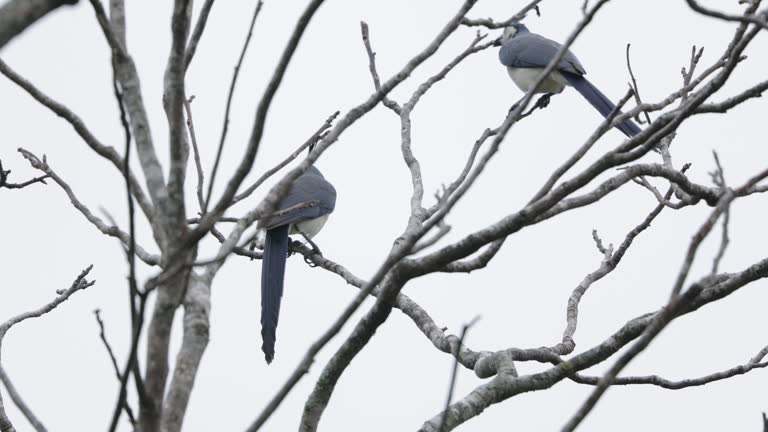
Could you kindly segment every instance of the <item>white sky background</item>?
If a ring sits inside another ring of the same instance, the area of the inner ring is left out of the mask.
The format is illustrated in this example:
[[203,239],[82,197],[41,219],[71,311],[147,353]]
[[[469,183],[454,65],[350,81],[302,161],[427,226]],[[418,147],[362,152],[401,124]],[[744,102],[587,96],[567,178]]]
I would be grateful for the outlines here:
[[[53,183],[0,193],[0,232],[0,320],[47,303],[89,263],[97,283],[45,317],[14,326],[3,342],[3,364],[24,397],[50,430],[104,430],[111,416],[118,386],[90,311],[101,307],[109,336],[122,364],[129,336],[125,259],[115,240],[98,233],[69,203],[63,191]],[[558,343],[565,325],[565,304],[572,289],[601,263],[590,236],[593,228],[615,246],[657,204],[649,192],[629,184],[590,208],[573,211],[514,235],[486,269],[469,274],[429,276],[409,283],[404,291],[454,334],[474,316],[482,315],[466,342],[477,351]],[[314,341],[358,291],[336,276],[290,258],[274,362],[268,367],[260,350],[259,303],[260,262],[231,258],[213,283],[211,336],[185,422],[185,431],[242,430],[254,419]],[[373,91],[358,21],[368,21],[381,76],[389,77],[425,46],[458,8],[459,1],[334,1],[323,5],[308,28],[272,106],[251,180],[295,149],[334,111],[358,104]],[[411,179],[401,157],[397,116],[380,106],[347,131],[317,164],[338,191],[337,209],[317,240],[324,253],[364,279],[371,275],[407,223]],[[633,65],[644,99],[656,102],[681,85],[680,68],[688,64],[691,45],[705,46],[702,69],[719,57],[736,26],[695,15],[682,2],[616,1],[608,4],[572,48],[589,72],[588,77],[614,100],[626,91],[625,44],[632,43]],[[397,309],[342,377],[321,422],[321,431],[412,431],[442,409],[453,359],[435,348]],[[87,1],[53,14],[2,50],[2,58],[52,97],[73,109],[100,139],[122,151],[123,141],[110,81],[109,52]],[[553,170],[585,140],[601,118],[573,89],[553,98],[550,107],[517,125],[483,176],[448,219],[455,240],[520,208]],[[471,57],[428,93],[413,113],[414,151],[421,163],[428,192],[453,179],[482,129],[499,125],[511,103],[521,97],[492,49]],[[615,272],[593,286],[582,300],[576,339],[578,353],[600,342],[630,319],[665,303],[691,236],[710,211],[703,206],[664,212],[632,247]],[[758,430],[760,412],[768,410],[765,371],[695,388],[673,392],[651,387],[611,388],[584,423],[582,430]],[[103,206],[125,227],[127,219],[122,177],[82,142],[72,128],[4,78],[0,80],[0,158],[17,183],[39,174],[14,150],[20,146],[43,156],[93,211]],[[696,377],[744,363],[765,345],[767,283],[760,280],[724,300],[674,322],[623,374],[657,374],[674,379]],[[729,183],[736,186],[767,164],[765,101],[758,98],[724,115],[706,115],[686,122],[671,148],[676,165],[692,161],[691,179],[709,184],[713,148],[718,150]],[[255,2],[216,3],[187,80],[204,167],[212,166],[231,74]],[[262,10],[234,100],[230,133],[217,184],[219,189],[243,153],[256,104],[305,1],[272,1]],[[161,102],[163,72],[169,48],[171,2],[128,2],[129,49],[137,63],[159,157],[167,163],[167,129]],[[495,405],[459,430],[558,430],[593,388],[565,381],[546,391],[522,395]],[[765,257],[766,199],[759,196],[740,200],[732,207],[731,243],[721,270],[735,272]],[[296,430],[305,399],[323,366],[353,326],[349,325],[327,348],[264,429],[271,431]],[[530,16],[526,22],[533,31],[562,42],[581,16],[581,1],[549,0],[542,3],[542,17]],[[462,28],[392,96],[400,102],[470,43],[476,29]],[[766,78],[768,40],[763,33],[746,52],[750,57],[713,100],[719,100]],[[526,2],[482,0],[468,16],[506,19]],[[719,241],[719,227],[701,249],[691,278],[706,274]],[[577,169],[622,141],[624,135],[611,130]],[[483,382],[462,368],[455,397],[462,397]],[[188,210],[196,212],[194,169],[190,163]],[[518,363],[521,374],[544,369],[537,363]],[[142,225],[139,242],[154,251],[148,230]],[[27,427],[17,409],[8,411],[21,431]],[[213,255],[215,242],[207,238],[200,256]],[[255,194],[235,215],[259,202]],[[142,281],[153,272],[141,266]],[[181,337],[178,325],[172,354]],[[643,161],[659,162],[655,153]]]

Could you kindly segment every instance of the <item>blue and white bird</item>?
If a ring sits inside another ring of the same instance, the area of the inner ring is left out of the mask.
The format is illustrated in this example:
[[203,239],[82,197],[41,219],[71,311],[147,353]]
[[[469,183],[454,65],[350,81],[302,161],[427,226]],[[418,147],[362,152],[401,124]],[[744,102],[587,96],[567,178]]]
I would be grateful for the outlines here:
[[[261,288],[261,320],[262,348],[267,364],[274,359],[276,332],[284,283],[285,270],[289,246],[289,234],[300,234],[311,244],[316,253],[321,253],[311,240],[324,226],[330,213],[334,210],[336,198],[335,188],[326,180],[317,168],[309,166],[304,173],[295,180],[286,196],[278,203],[275,214],[259,222],[258,226],[266,230],[262,263]],[[315,205],[301,206],[313,201]]]
[[[513,23],[505,29],[501,39],[502,46],[499,52],[499,60],[507,69],[509,75],[513,81],[522,91],[527,92],[533,87],[542,71],[556,55],[560,48],[561,44],[529,31],[526,26],[520,23]],[[560,93],[567,85],[575,88],[603,117],[607,117],[616,106],[605,95],[584,77],[586,71],[574,54],[569,49],[553,70],[544,80],[537,90],[537,93],[544,93],[548,95]],[[642,130],[628,118],[615,126],[630,139]]]

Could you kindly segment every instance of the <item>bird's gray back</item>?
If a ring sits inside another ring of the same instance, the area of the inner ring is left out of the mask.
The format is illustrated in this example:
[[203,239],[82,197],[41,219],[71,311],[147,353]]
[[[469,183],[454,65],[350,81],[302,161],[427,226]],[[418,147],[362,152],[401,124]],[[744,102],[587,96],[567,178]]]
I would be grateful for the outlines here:
[[[499,58],[502,64],[509,67],[518,68],[545,68],[557,53],[561,46],[560,44],[556,42],[534,33],[523,33],[511,38],[505,42],[499,52]],[[586,74],[585,70],[576,57],[569,49],[557,65],[557,70],[580,74]]]
[[332,212],[335,208],[336,194],[335,188],[325,179],[316,167],[310,165],[304,173],[295,180],[286,196],[279,203],[275,211],[286,209],[310,201],[318,201],[319,205],[292,210],[284,214],[263,220],[259,224],[262,228],[269,229],[282,225],[310,220]]

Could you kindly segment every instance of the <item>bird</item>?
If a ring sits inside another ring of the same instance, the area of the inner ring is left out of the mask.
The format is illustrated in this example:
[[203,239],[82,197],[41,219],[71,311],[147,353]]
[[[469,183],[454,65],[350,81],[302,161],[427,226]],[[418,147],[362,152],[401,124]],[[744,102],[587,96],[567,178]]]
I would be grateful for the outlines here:
[[284,285],[285,270],[289,247],[289,234],[301,234],[312,247],[315,254],[322,254],[316,244],[311,240],[323,227],[335,207],[336,191],[332,184],[325,179],[319,169],[311,165],[292,184],[287,194],[276,206],[276,210],[272,215],[260,221],[257,227],[266,230],[262,260],[261,287],[261,324],[262,348],[267,364],[272,362],[275,352],[276,331]]
[[[513,23],[506,27],[500,41],[502,46],[499,52],[499,60],[507,69],[509,76],[520,90],[527,92],[533,87],[542,71],[556,55],[562,45],[558,43],[532,32],[522,23]],[[545,78],[537,90],[537,93],[545,93],[543,103],[545,107],[551,95],[559,93],[568,85],[574,88],[605,118],[614,110],[615,106],[600,90],[583,76],[587,73],[577,57],[568,49],[552,72]],[[642,131],[630,118],[615,125],[629,139]]]

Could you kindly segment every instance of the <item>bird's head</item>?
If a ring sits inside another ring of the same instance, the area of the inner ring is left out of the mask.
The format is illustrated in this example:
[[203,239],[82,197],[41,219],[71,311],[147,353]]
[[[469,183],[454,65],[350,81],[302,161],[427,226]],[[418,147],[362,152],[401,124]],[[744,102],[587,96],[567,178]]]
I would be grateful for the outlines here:
[[529,32],[528,28],[524,24],[517,22],[515,22],[506,27],[503,34],[501,38],[501,42],[504,43],[510,39],[520,34]]

